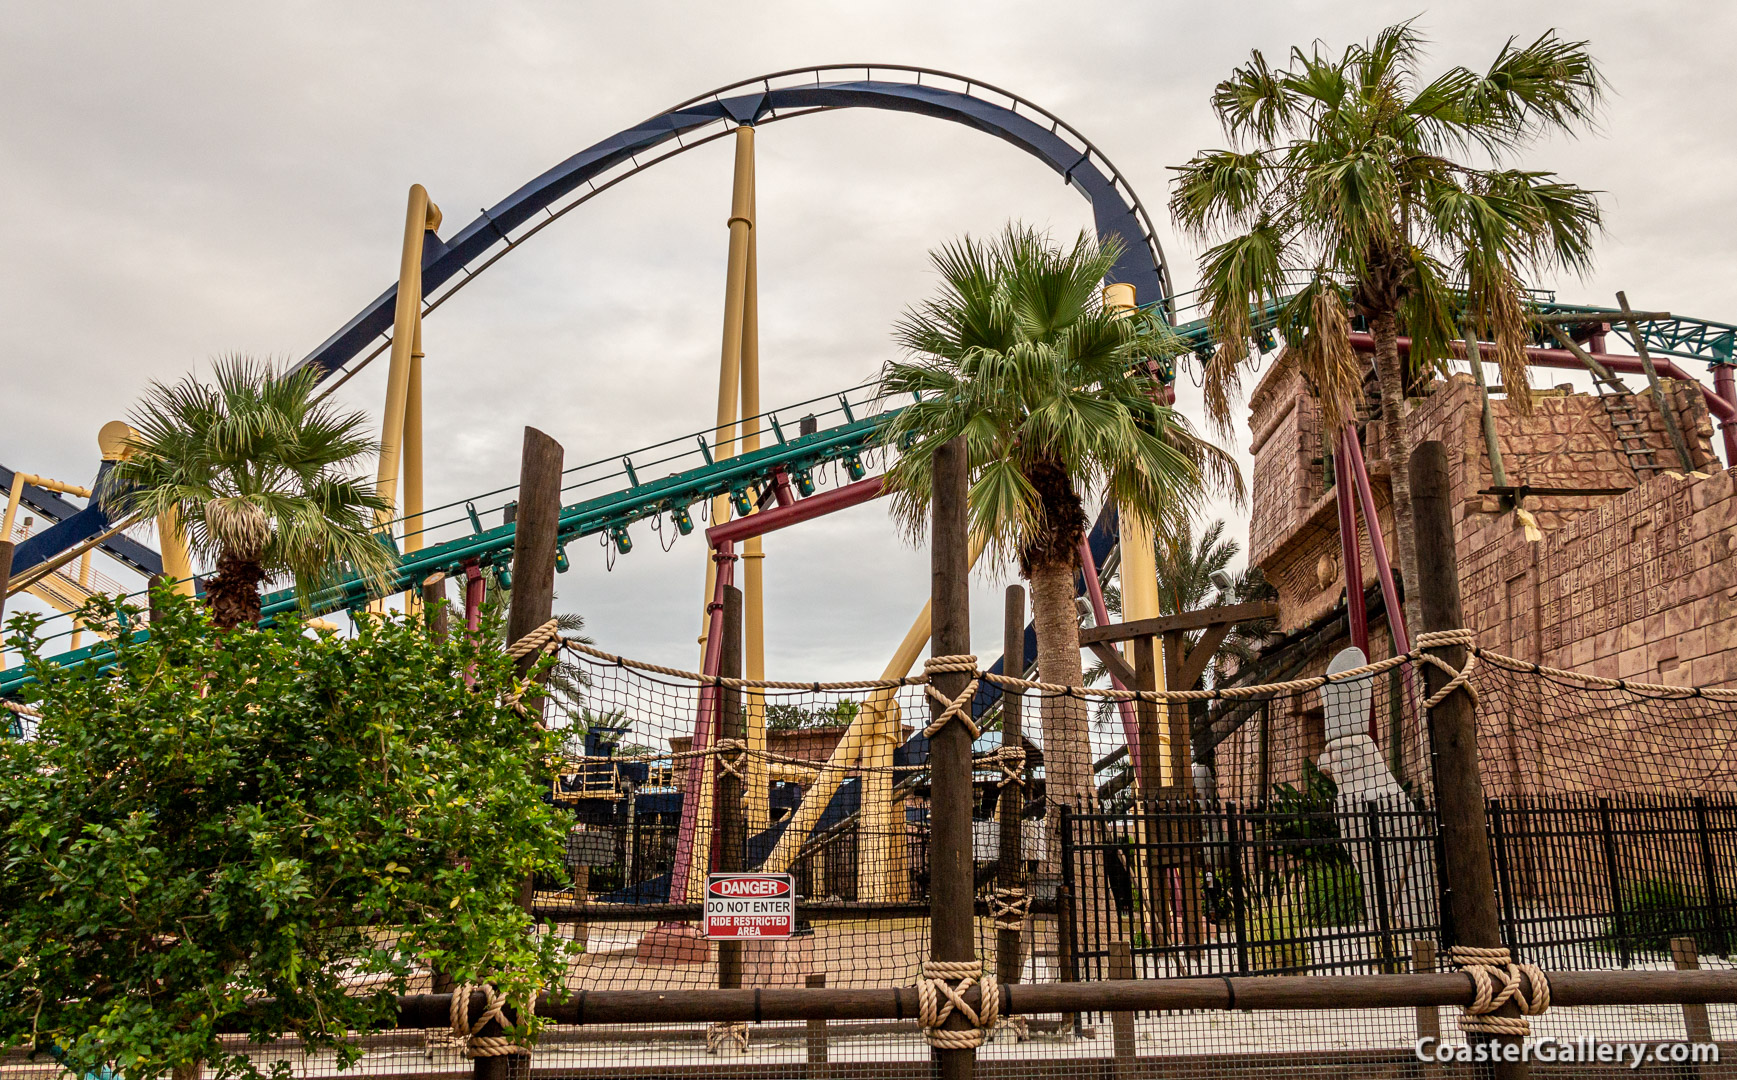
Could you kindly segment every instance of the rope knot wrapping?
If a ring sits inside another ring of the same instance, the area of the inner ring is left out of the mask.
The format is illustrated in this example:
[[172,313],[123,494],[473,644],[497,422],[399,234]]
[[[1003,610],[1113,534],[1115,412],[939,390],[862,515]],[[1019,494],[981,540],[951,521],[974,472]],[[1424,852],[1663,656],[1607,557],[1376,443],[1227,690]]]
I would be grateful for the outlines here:
[[1031,897],[1021,886],[996,888],[989,902],[990,914],[997,930],[1020,931],[1030,913]]
[[[1470,685],[1469,678],[1477,659],[1476,635],[1474,631],[1464,628],[1451,630],[1426,632],[1419,635],[1413,647],[1413,654],[1422,662],[1433,666],[1449,676],[1448,682],[1422,702],[1423,708],[1434,708],[1456,690],[1463,687],[1475,704],[1477,697],[1475,688]],[[1464,665],[1457,669],[1445,660],[1425,650],[1455,645],[1468,649]]]
[[559,620],[552,618],[511,644],[507,651],[511,658],[518,660],[534,653],[549,651],[560,648],[562,643],[559,634]]
[[[1448,959],[1470,977],[1474,986],[1474,1001],[1462,1010],[1458,1023],[1463,1032],[1524,1037],[1532,1034],[1528,1017],[1542,1014],[1550,1006],[1550,988],[1546,976],[1538,966],[1513,962],[1507,949],[1457,946],[1449,950]],[[1493,1014],[1511,1000],[1519,1007],[1520,1016],[1498,1016]]]
[[[993,975],[986,974],[980,961],[929,961],[923,963],[923,978],[918,982],[919,1020],[929,1046],[939,1049],[964,1050],[980,1047],[1000,1016],[1000,989]],[[963,1029],[943,1029],[942,1024],[956,1011],[974,1026]],[[980,991],[978,1006],[973,1010],[963,996],[975,982]]]
[[[927,693],[937,703],[943,706],[943,711],[924,730],[925,737],[932,739],[950,722],[956,719],[963,723],[974,742],[981,734],[981,730],[971,716],[970,706],[980,684],[981,674],[977,668],[977,658],[969,653],[930,657],[925,663],[924,672]],[[950,699],[934,687],[932,677],[939,673],[970,673],[970,679],[958,697]]]
[[[452,989],[449,1013],[451,1036],[468,1059],[513,1055],[529,1055],[532,1049],[518,1037],[484,1036],[478,1034],[491,1022],[498,1022],[503,1029],[512,1025],[504,1011],[508,1003],[506,995],[490,985],[459,984]],[[478,989],[485,995],[486,1009],[473,1023],[469,1015],[471,994]]]
[[734,739],[719,739],[713,748],[720,771],[733,776],[747,784],[747,778],[741,770],[749,747],[744,740]]
[[706,1048],[708,1054],[716,1054],[722,1049],[731,1049],[744,1054],[749,1050],[750,1028],[746,1021],[740,1022],[717,1022],[708,1026],[706,1034]]

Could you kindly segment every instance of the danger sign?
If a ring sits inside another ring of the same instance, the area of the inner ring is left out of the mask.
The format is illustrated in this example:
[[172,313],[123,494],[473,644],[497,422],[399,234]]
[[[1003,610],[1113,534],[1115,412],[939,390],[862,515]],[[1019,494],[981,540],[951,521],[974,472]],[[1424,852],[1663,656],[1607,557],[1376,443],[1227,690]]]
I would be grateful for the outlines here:
[[716,873],[708,876],[704,900],[704,937],[717,939],[789,938],[795,929],[795,891],[793,878],[787,874]]

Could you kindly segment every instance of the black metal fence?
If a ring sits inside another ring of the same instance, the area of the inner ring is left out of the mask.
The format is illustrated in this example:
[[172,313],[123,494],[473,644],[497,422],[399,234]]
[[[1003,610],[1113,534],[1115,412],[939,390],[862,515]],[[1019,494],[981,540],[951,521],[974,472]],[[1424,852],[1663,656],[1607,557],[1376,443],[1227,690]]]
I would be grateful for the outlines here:
[[[1066,966],[1072,979],[1224,974],[1390,972],[1407,970],[1411,940],[1437,938],[1437,827],[1432,810],[1370,803],[1359,809],[1242,808],[1230,803],[1202,808],[1150,808],[1119,815],[1065,813],[1062,825],[1064,915],[1072,948]],[[1129,960],[1119,961],[1120,944],[1125,942]]]
[[[1226,974],[1373,973],[1409,971],[1419,940],[1439,949],[1452,944],[1452,925],[1444,925],[1439,830],[1434,808],[1401,799],[1361,806],[1150,807],[1126,814],[1063,813],[1060,823],[1064,977],[1078,980]],[[1702,956],[1726,956],[1737,944],[1737,797],[1588,796],[1488,803],[1488,822],[1505,942],[1518,958],[1563,970],[1670,965],[1672,938],[1691,937]]]
[[1725,795],[1673,799],[1648,796],[1558,796],[1543,800],[1490,802],[1488,812],[1504,939],[1522,959],[1562,968],[1662,965],[1669,961],[1671,938],[1692,937],[1702,955],[1730,954],[1737,922],[1737,796]]

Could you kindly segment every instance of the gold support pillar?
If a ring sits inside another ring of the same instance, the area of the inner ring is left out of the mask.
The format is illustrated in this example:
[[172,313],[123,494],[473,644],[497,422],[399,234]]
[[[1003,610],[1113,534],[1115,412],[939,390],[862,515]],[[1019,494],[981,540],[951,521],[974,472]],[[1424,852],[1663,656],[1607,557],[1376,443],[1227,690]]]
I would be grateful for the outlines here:
[[[421,313],[423,295],[421,267],[426,233],[438,229],[443,216],[422,185],[414,184],[409,188],[387,380],[387,392],[382,418],[381,449],[378,458],[376,491],[388,504],[377,516],[377,526],[388,526],[400,504],[398,488],[401,467],[405,470],[405,506],[411,494],[410,470],[414,470],[416,510],[420,512],[422,463],[420,389]],[[383,612],[384,601],[377,600],[369,605],[369,611]],[[406,611],[413,610],[412,593],[405,594]],[[414,423],[411,416],[412,382],[415,386]],[[406,533],[413,527],[406,521]]]
[[[726,290],[713,453],[715,461],[731,457],[738,453],[735,437],[741,374],[748,256],[753,225],[753,149],[754,129],[749,124],[736,127],[735,155],[727,263]],[[716,587],[716,565],[708,558],[699,642],[703,659],[709,621],[705,606],[711,603]],[[714,525],[729,520],[731,511],[728,495],[713,498],[711,518]]]
[[[422,379],[423,369],[422,322],[419,311],[415,321],[406,392],[403,438],[404,521],[402,551],[406,554],[424,548],[424,477]],[[407,615],[419,614],[422,607],[420,583],[403,594],[403,609]]]
[[[1120,580],[1124,623],[1158,617],[1161,613],[1156,579],[1155,538],[1152,523],[1140,516],[1122,512],[1119,516]],[[1135,288],[1131,284],[1118,283],[1105,286],[1102,294],[1104,307],[1125,317],[1132,316],[1137,309]],[[1125,644],[1123,648],[1124,658],[1134,667],[1138,656],[1133,644]],[[1166,753],[1160,768],[1165,784],[1174,783]],[[1168,733],[1161,733],[1158,739],[1168,747]],[[1166,688],[1161,677],[1158,689]],[[1153,792],[1140,792],[1150,798]]]
[[[741,452],[746,453],[759,450],[761,405],[758,352],[756,183],[752,157],[749,162],[749,218],[743,308],[740,374]],[[766,759],[756,755],[766,750],[767,742],[764,692],[751,690],[745,694],[745,740],[751,753],[746,760],[744,790],[746,835],[755,836],[769,826],[770,793]],[[745,677],[751,680],[765,680],[762,537],[748,538],[743,545],[744,633]]]
[[[754,131],[752,125],[739,125],[736,132],[724,313],[713,458],[720,461],[741,452],[736,443],[738,407],[743,369],[744,331],[748,290],[748,268],[753,229]],[[714,772],[707,759],[695,758],[692,767],[700,768],[697,808],[688,886],[688,901],[699,900],[710,863],[714,798]],[[720,496],[713,499],[711,519],[714,524],[728,521],[732,513],[729,496]],[[710,605],[716,589],[717,564],[708,557],[703,605]],[[703,666],[710,615],[703,606],[699,644]]]

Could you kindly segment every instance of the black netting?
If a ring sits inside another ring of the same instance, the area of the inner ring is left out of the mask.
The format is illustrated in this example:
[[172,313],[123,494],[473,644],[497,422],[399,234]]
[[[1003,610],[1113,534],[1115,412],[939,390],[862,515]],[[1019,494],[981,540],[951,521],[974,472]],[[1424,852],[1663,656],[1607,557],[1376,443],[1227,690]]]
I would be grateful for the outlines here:
[[[1028,686],[1012,695],[988,681],[979,689],[973,785],[976,955],[1007,982],[1050,984],[1230,976],[1383,974],[1440,970],[1455,933],[1444,913],[1443,863],[1422,666],[1406,660],[1343,681],[1261,687],[1216,699],[1115,703]],[[567,732],[567,757],[549,797],[573,815],[564,876],[535,883],[541,929],[578,945],[559,992],[911,987],[930,953],[929,690],[918,680],[874,686],[716,688],[586,651],[570,655],[572,688],[547,715]],[[1472,675],[1502,937],[1517,957],[1552,971],[1726,966],[1737,934],[1737,788],[1727,750],[1737,713],[1732,696],[1606,685],[1484,655]],[[1432,1032],[1461,1043],[1454,1008],[1045,1013],[1000,1028],[978,1055],[981,1075],[1072,1075],[1116,1063],[1120,1075],[1243,1076],[1394,1074],[1414,1066],[1413,1041]],[[732,1030],[704,1021],[553,1025],[542,1032],[531,1063],[540,1075],[931,1076],[931,1053],[913,1014],[871,1020],[763,1021]],[[707,869],[791,873],[799,896],[794,936],[725,946],[700,934],[700,899]],[[1537,1041],[1682,1040],[1700,1021],[1675,1005],[1554,1008],[1533,1023]],[[362,1067],[370,1075],[458,1075],[472,1066],[445,1030],[406,1030],[369,1039]],[[282,1044],[254,1049],[306,1076],[335,1071],[335,1059]],[[1737,1039],[1737,1006],[1706,1007],[1711,1037]],[[1539,1075],[1618,1075],[1627,1065],[1534,1065]],[[1139,733],[1134,753],[1104,734]],[[1003,850],[1001,828],[1016,821],[1020,832]]]

